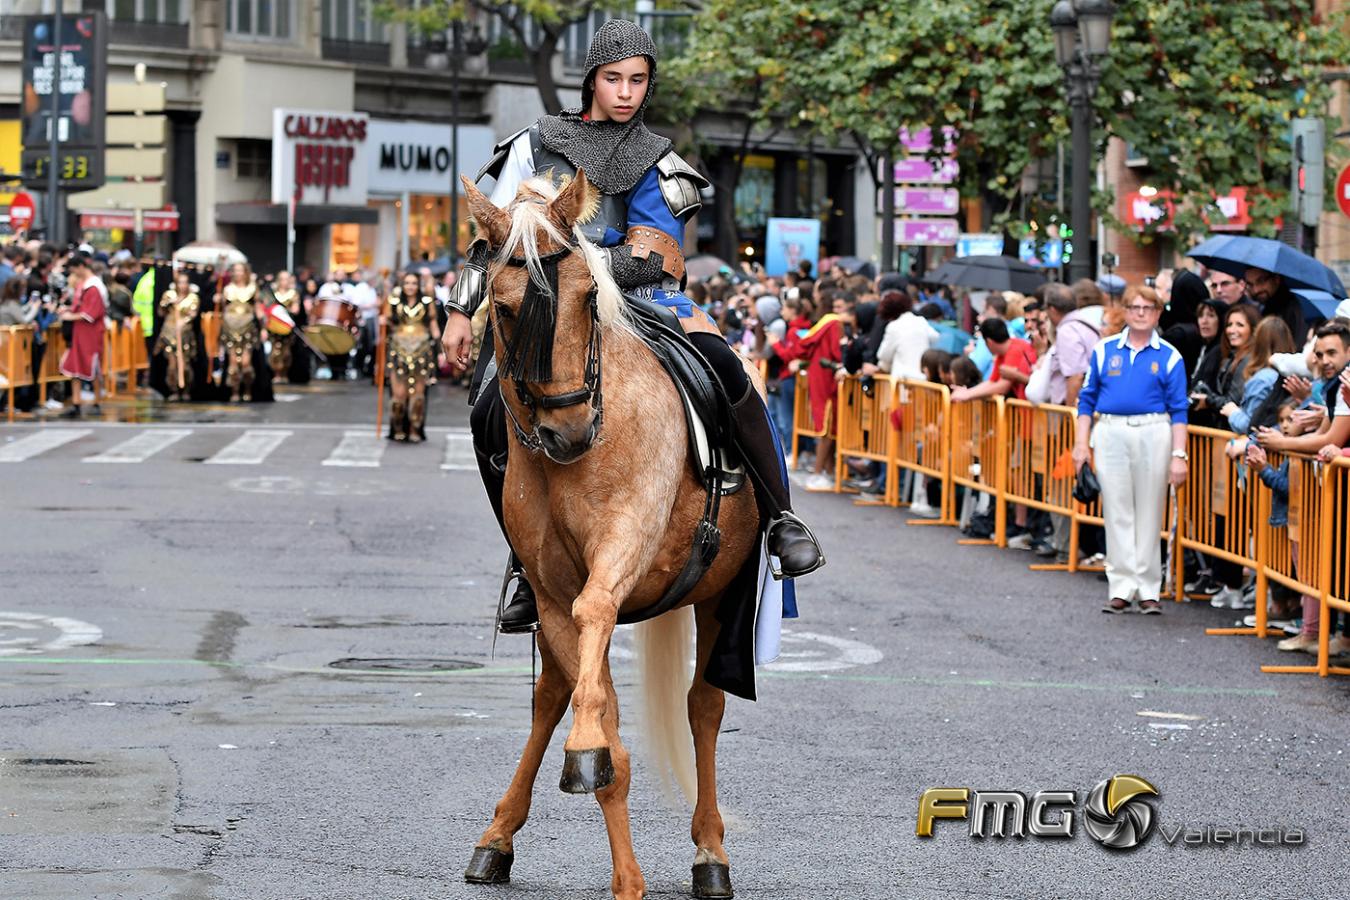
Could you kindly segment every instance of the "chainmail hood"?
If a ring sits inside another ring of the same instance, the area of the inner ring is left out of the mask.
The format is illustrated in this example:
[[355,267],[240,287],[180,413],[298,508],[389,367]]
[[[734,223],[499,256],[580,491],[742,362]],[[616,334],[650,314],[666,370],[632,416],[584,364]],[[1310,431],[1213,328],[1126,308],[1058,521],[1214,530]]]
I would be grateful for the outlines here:
[[[564,157],[573,165],[585,171],[589,180],[605,194],[617,194],[631,190],[653,165],[673,147],[671,141],[652,132],[645,126],[644,115],[656,86],[657,49],[650,36],[634,22],[613,18],[604,24],[593,37],[585,60],[586,74],[583,81],[581,107],[565,110],[557,116],[545,116],[538,123],[540,139],[544,147]],[[646,94],[642,103],[628,122],[589,121],[583,117],[591,106],[595,76],[599,67],[636,56],[647,56],[650,68]]]

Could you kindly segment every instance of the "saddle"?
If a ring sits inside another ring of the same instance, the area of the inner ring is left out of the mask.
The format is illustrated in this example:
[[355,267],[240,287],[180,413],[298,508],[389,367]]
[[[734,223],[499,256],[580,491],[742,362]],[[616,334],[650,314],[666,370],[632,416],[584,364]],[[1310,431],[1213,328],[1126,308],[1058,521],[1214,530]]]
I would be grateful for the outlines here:
[[736,493],[745,485],[746,474],[731,436],[731,412],[728,400],[718,377],[688,337],[674,312],[661,304],[629,297],[628,310],[635,331],[657,358],[680,394],[685,412],[691,462],[704,488],[724,496]]

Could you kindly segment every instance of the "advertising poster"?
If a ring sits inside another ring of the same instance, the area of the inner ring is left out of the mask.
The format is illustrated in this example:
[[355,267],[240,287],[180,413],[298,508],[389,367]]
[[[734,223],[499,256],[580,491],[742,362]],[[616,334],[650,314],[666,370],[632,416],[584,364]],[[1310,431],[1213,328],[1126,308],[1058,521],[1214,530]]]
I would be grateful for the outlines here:
[[783,218],[769,218],[767,223],[765,268],[769,276],[780,276],[791,270],[795,270],[802,260],[810,261],[813,272],[817,270],[821,229],[821,223],[815,219]]

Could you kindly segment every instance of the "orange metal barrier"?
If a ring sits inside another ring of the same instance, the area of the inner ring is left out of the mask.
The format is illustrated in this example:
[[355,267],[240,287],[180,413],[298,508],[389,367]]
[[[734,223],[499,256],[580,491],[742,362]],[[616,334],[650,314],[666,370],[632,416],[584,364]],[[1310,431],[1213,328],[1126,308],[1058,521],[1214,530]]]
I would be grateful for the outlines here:
[[33,325],[0,327],[0,389],[7,391],[7,420],[12,423],[15,419],[15,392],[17,388],[33,385],[32,352],[35,329]]
[[[892,442],[896,470],[905,469],[924,477],[941,481],[942,488],[938,519],[910,519],[910,525],[957,524],[955,497],[949,462],[950,444],[950,393],[945,385],[904,378],[898,384],[894,407],[898,411],[894,417],[900,420]],[[899,478],[895,477],[896,489],[898,493]]]
[[[1348,675],[1350,667],[1331,665],[1329,650],[1331,610],[1350,615],[1350,552],[1347,547],[1346,526],[1350,516],[1350,463],[1343,457],[1329,466],[1307,458],[1290,456],[1290,517],[1284,546],[1276,545],[1273,555],[1263,559],[1260,575],[1284,584],[1315,599],[1319,605],[1318,646],[1317,662],[1310,666],[1274,665],[1261,667],[1262,672],[1286,674]],[[1297,578],[1286,574],[1285,565],[1297,569]],[[1258,595],[1258,614],[1262,612],[1263,600]],[[1288,545],[1297,542],[1297,553]]]
[[1007,450],[1004,397],[949,403],[949,453],[951,482],[972,491],[990,494],[994,506],[995,530],[991,540],[964,540],[960,543],[1006,545],[1006,495]]
[[60,372],[60,362],[65,353],[67,346],[59,324],[54,324],[48,327],[45,337],[45,350],[36,380],[39,387],[39,403],[46,403],[48,385],[60,382],[70,382],[70,378]]
[[[793,428],[790,458],[790,466],[796,469],[800,439],[804,437],[820,440],[830,434],[831,419],[837,415],[840,401],[837,394],[827,413],[822,429],[814,430],[806,375],[800,372],[795,382]],[[839,490],[839,484],[836,478],[835,490]],[[214,351],[210,354],[214,359]],[[205,320],[203,326],[205,331]]]
[[837,491],[844,480],[847,457],[867,459],[886,466],[886,489],[883,502],[893,507],[899,503],[899,483],[896,466],[894,430],[891,421],[891,412],[896,407],[897,383],[890,376],[878,375],[873,378],[870,390],[864,390],[862,379],[852,375],[839,384],[836,405],[838,420],[835,478]]

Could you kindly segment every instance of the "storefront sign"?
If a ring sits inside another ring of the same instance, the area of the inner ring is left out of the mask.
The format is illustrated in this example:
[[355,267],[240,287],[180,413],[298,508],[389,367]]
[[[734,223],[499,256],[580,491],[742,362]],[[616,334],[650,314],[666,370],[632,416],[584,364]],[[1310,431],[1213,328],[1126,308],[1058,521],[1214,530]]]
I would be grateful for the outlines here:
[[490,157],[495,140],[493,130],[484,126],[460,126],[458,137],[460,163],[455,165],[452,152],[453,131],[450,125],[400,122],[372,119],[369,128],[368,185],[372,193],[390,195],[403,194],[449,195],[451,179],[463,174],[473,178]]
[[1140,230],[1151,226],[1160,231],[1171,230],[1174,213],[1173,195],[1167,191],[1154,192],[1149,194],[1137,191],[1124,194],[1121,199],[1120,218],[1125,225]]
[[958,258],[973,256],[1000,256],[1003,252],[1005,240],[1002,233],[961,233],[956,244],[956,254]]
[[1210,223],[1210,230],[1216,232],[1236,231],[1241,232],[1245,231],[1252,225],[1247,187],[1237,187],[1227,194],[1216,197],[1215,202],[1226,220],[1222,223]]
[[365,206],[368,194],[369,117],[365,113],[274,109],[272,173],[272,203],[285,204],[293,197],[302,205],[330,205]]

